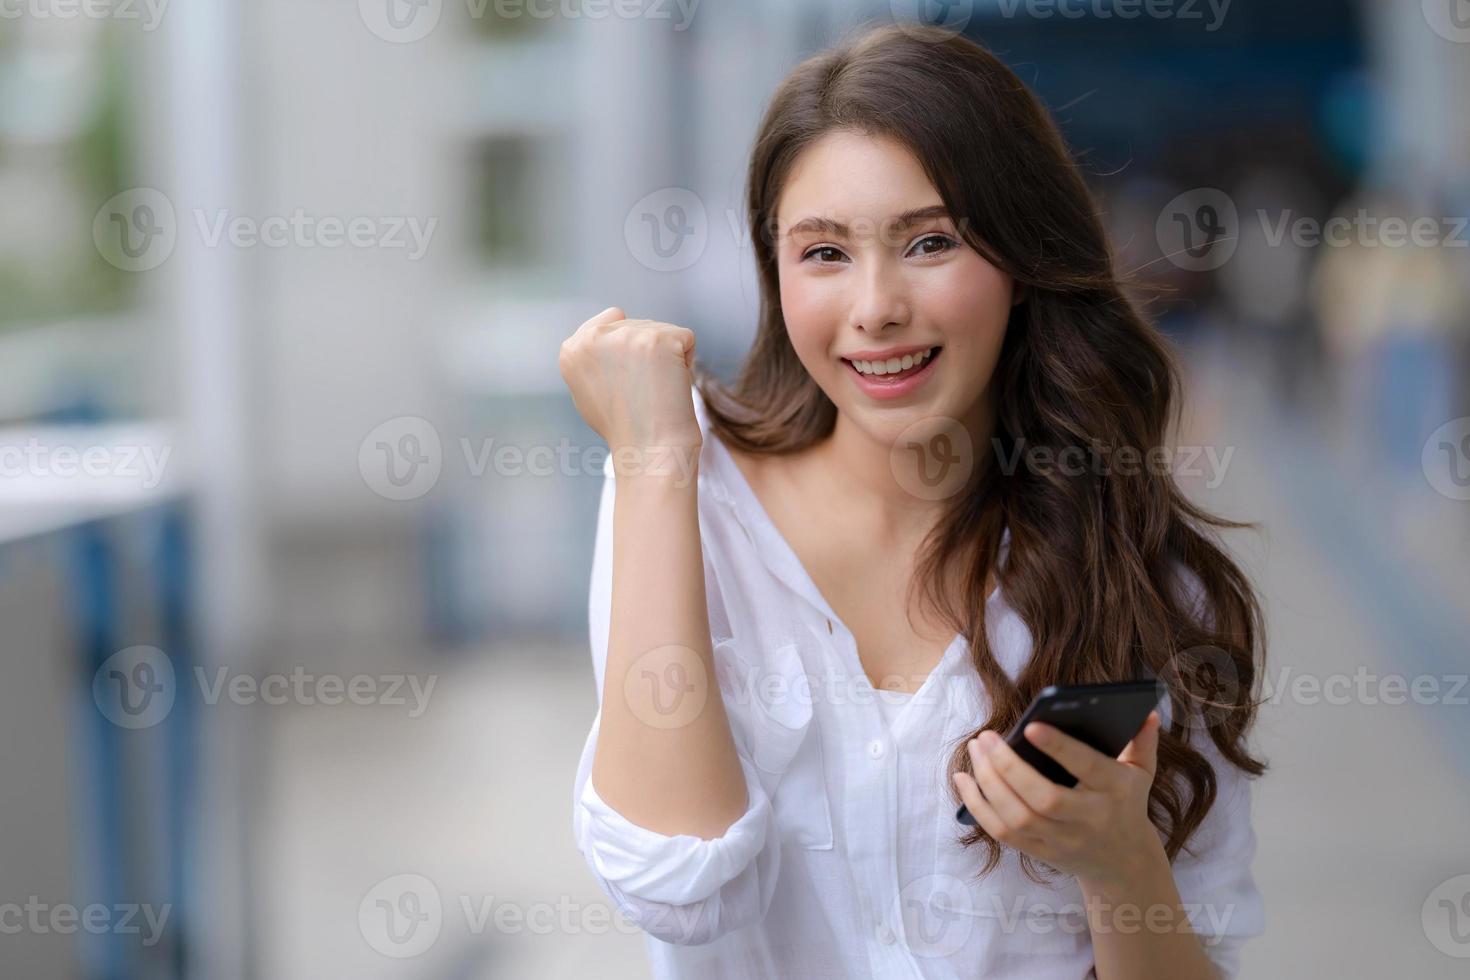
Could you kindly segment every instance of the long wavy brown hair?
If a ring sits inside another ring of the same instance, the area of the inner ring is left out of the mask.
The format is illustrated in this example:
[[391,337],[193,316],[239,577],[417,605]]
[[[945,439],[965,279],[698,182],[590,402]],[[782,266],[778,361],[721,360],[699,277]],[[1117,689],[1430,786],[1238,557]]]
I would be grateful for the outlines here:
[[[1160,448],[1178,416],[1179,373],[1164,340],[1130,300],[1085,181],[1046,109],[1009,68],[975,42],[939,29],[891,26],[868,30],[794,68],[772,98],[753,149],[745,192],[760,285],[759,328],[734,385],[727,387],[696,362],[695,375],[714,432],[730,446],[752,453],[791,454],[821,441],[833,432],[837,409],[800,363],[788,336],[780,301],[773,221],[779,194],[797,156],[826,132],[846,130],[896,138],[918,158],[969,245],[1024,286],[1024,300],[1013,308],[993,378],[996,457],[1012,459],[1016,447],[1097,452],[1098,447]],[[983,728],[1009,732],[1034,696],[1047,685],[1157,678],[1167,687],[1173,717],[1162,732],[1149,810],[1171,861],[1186,845],[1216,799],[1216,772],[1194,741],[1205,731],[1225,760],[1254,776],[1266,768],[1246,747],[1264,655],[1261,611],[1249,582],[1218,541],[1219,529],[1250,526],[1211,515],[1186,499],[1167,470],[1158,466],[1044,468],[987,466],[954,498],[923,543],[912,588],[967,640],[993,710]],[[1031,631],[1033,654],[1014,680],[992,655],[985,627],[986,581],[992,569],[1007,601]],[[994,870],[1004,849],[978,826],[962,842],[988,849],[980,874]],[[972,771],[964,740],[953,747],[949,770]],[[1021,854],[1025,873],[1041,881],[1046,867]],[[999,547],[1006,527],[1011,538],[1002,564]]]

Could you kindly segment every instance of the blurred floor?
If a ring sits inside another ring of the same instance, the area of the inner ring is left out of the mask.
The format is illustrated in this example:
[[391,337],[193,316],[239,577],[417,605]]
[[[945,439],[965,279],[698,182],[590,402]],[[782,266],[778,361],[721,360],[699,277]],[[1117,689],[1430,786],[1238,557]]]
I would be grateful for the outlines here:
[[[1443,562],[1420,561],[1373,550],[1387,539],[1372,532],[1372,501],[1306,436],[1275,413],[1266,373],[1232,355],[1197,353],[1189,442],[1235,448],[1223,484],[1197,494],[1219,512],[1263,522],[1264,533],[1239,532],[1232,540],[1265,595],[1271,635],[1268,671],[1280,698],[1264,707],[1255,741],[1273,767],[1256,792],[1257,876],[1267,901],[1268,934],[1247,948],[1244,977],[1460,977],[1465,964],[1438,951],[1425,937],[1420,908],[1435,884],[1470,870],[1465,828],[1469,811],[1470,711],[1453,705],[1303,704],[1291,698],[1290,678],[1300,675],[1445,674],[1466,670],[1462,638],[1470,621],[1443,599],[1460,587],[1445,577],[1463,569],[1463,522],[1439,536]],[[430,709],[418,718],[380,708],[345,711],[285,709],[270,727],[255,887],[261,933],[259,975],[274,977],[645,977],[641,939],[607,926],[611,906],[590,879],[570,839],[569,786],[595,703],[585,648],[579,644],[493,647],[449,661],[423,659],[415,668],[440,674]],[[443,906],[441,934],[426,953],[395,960],[371,949],[358,905],[378,881],[400,874],[422,874],[437,887]],[[519,908],[536,922],[494,918],[502,904]]]

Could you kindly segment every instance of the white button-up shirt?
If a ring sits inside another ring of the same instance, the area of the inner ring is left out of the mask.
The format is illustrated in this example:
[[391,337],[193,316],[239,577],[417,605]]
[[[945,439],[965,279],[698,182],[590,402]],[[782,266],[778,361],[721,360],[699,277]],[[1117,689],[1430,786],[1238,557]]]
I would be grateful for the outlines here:
[[[668,836],[634,824],[602,801],[590,777],[602,712],[592,721],[573,786],[573,836],[601,888],[645,933],[654,978],[749,978],[1024,978],[1028,980],[1079,980],[1093,975],[1091,943],[1081,888],[1071,875],[1038,885],[1023,874],[1013,850],[990,875],[976,879],[982,851],[962,848],[946,768],[953,748],[987,718],[988,701],[963,637],[956,637],[920,688],[907,697],[873,689],[862,667],[853,636],[834,614],[709,425],[697,390],[694,404],[705,439],[698,480],[698,508],[716,673],[747,783],[748,809],[721,837]],[[1201,737],[1195,742],[1217,768],[1219,795],[1202,826],[1173,866],[1177,887],[1209,955],[1227,977],[1237,974],[1240,943],[1263,930],[1263,906],[1249,869],[1256,843],[1250,822],[1250,784]],[[609,626],[615,483],[609,461],[601,500],[589,602],[590,639],[599,706],[602,698]],[[987,600],[987,632],[997,659],[1014,677],[1030,655],[1030,632],[996,589]]]

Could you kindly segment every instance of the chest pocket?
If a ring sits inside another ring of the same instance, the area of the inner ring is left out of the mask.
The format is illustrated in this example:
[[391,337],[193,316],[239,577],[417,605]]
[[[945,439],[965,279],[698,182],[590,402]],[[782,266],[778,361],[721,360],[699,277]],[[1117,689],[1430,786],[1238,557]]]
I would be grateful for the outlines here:
[[820,851],[833,848],[834,840],[819,730],[814,723],[813,692],[796,644],[788,644],[769,651],[760,663],[747,658],[736,639],[724,639],[715,644],[717,675],[737,745],[758,771],[762,787],[770,799],[782,842]]

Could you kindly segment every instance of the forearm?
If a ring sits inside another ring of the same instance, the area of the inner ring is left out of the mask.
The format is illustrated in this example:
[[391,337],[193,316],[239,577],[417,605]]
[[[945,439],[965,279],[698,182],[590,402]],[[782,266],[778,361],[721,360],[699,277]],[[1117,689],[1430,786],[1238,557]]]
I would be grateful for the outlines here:
[[591,776],[601,798],[634,823],[663,834],[691,834],[708,840],[722,835],[748,806],[745,781],[715,675],[705,594],[704,567],[698,522],[697,483],[691,471],[667,475],[621,474],[616,483],[610,624],[599,737]]
[[1168,977],[1172,980],[1217,980],[1218,974],[1193,930],[1183,907],[1163,846],[1142,855],[1135,870],[1125,878],[1109,881],[1078,880],[1085,895],[1097,980],[1149,980],[1156,977]]

